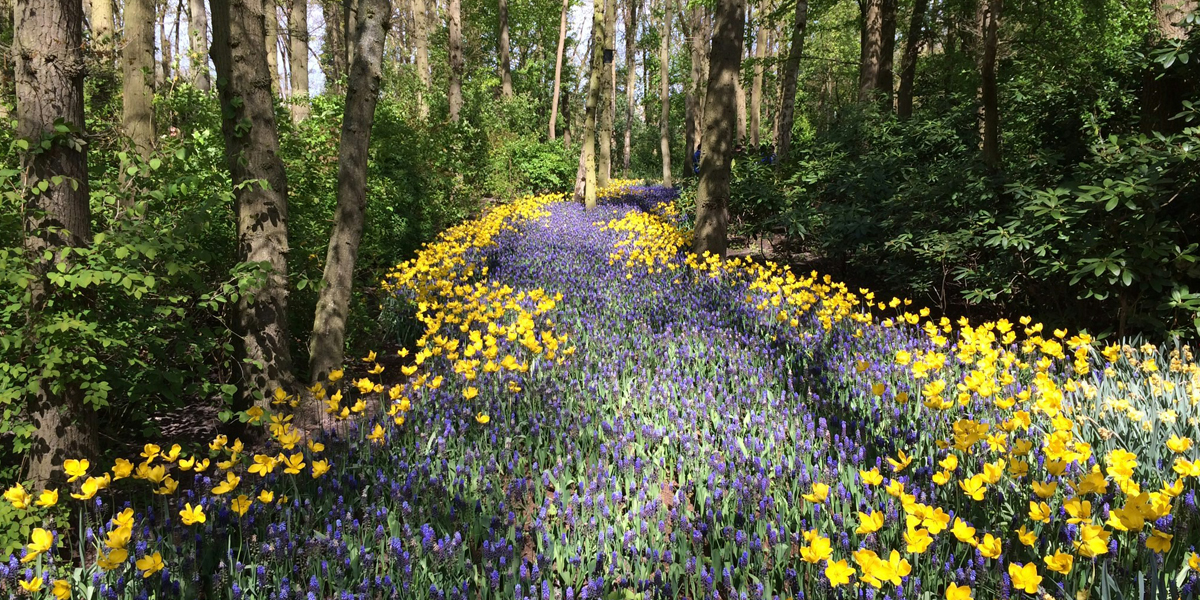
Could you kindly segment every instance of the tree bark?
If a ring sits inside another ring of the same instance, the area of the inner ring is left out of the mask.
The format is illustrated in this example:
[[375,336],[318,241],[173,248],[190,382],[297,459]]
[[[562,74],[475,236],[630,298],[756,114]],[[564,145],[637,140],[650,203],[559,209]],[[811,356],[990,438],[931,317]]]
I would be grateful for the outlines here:
[[189,36],[190,40],[189,53],[189,60],[191,65],[192,83],[198,89],[207,92],[211,90],[211,81],[209,69],[208,42],[208,25],[207,10],[204,0],[189,0]]
[[279,151],[278,130],[273,107],[272,80],[266,56],[264,3],[260,0],[210,0],[213,35],[211,54],[216,68],[226,158],[235,193],[235,211],[240,262],[261,265],[264,276],[251,294],[242,294],[234,308],[233,328],[237,342],[242,388],[237,408],[244,409],[256,404],[265,406],[275,389],[280,388],[291,394],[300,390],[293,373],[287,312],[288,290],[287,280],[288,226],[287,180]]
[[511,99],[513,95],[513,89],[511,73],[510,45],[508,15],[508,0],[498,0],[499,33],[498,40],[498,49],[502,97],[506,99]]
[[794,120],[795,100],[797,91],[798,71],[806,34],[808,0],[798,0],[793,24],[791,45],[782,76],[780,96],[779,116],[777,138],[777,160],[782,163],[789,158],[791,138]]
[[153,80],[155,73],[154,50],[154,35],[155,13],[154,0],[127,0],[124,9],[124,47],[122,51],[123,78],[122,82],[123,90],[122,94],[123,105],[122,126],[125,134],[131,141],[136,151],[144,158],[148,158],[154,146]]
[[762,97],[764,78],[764,63],[766,56],[765,31],[763,25],[763,15],[766,11],[765,6],[760,12],[754,40],[755,48],[755,57],[754,74],[751,87],[749,123],[750,143],[756,150],[760,144]]
[[575,197],[576,201],[583,200],[586,210],[593,210],[597,203],[597,190],[596,133],[598,118],[597,113],[603,109],[599,106],[604,68],[604,46],[606,19],[605,10],[605,0],[594,0],[591,49],[591,67],[589,76],[588,93],[585,108],[585,121],[580,161],[581,177],[577,177]]
[[449,49],[448,54],[450,69],[448,99],[450,120],[457,124],[463,104],[462,89],[462,79],[464,67],[461,24],[461,0],[448,0],[448,13],[449,24],[448,41]]
[[158,31],[158,39],[160,60],[158,69],[156,82],[159,88],[164,88],[167,82],[172,79],[172,53],[166,26],[167,16],[169,5],[169,0],[164,0],[157,6],[162,10],[156,10],[156,14]]
[[426,95],[430,88],[430,77],[428,47],[428,33],[427,0],[412,0],[412,6],[414,29],[415,60],[420,86],[417,92],[419,119],[424,120],[428,117],[428,102]]
[[725,258],[727,246],[728,206],[730,191],[730,173],[736,121],[736,78],[740,75],[745,21],[745,0],[718,0],[715,13],[715,24],[704,112],[703,153],[701,159],[700,180],[697,192],[694,240],[694,253],[701,255],[708,253]]
[[293,122],[298,123],[308,118],[310,113],[309,100],[309,80],[308,76],[309,44],[307,0],[292,0],[288,18],[288,35],[291,95],[292,101],[290,109]]
[[687,109],[688,129],[688,161],[692,160],[695,152],[701,148],[703,109],[702,89],[704,85],[705,63],[709,40],[705,31],[704,6],[693,2],[689,10],[691,77],[688,93]]
[[875,87],[881,103],[889,112],[892,108],[894,91],[894,69],[897,0],[882,0],[881,10],[880,62]]
[[[1144,133],[1160,132],[1169,134],[1178,133],[1188,124],[1182,119],[1172,119],[1183,110],[1182,102],[1195,95],[1198,83],[1194,70],[1179,64],[1168,70],[1157,64],[1152,64],[1143,74],[1142,87],[1140,95],[1141,115],[1140,129]],[[1188,28],[1181,22],[1186,15],[1197,10],[1197,0],[1150,0],[1155,19],[1155,28],[1151,33],[1149,43],[1154,44],[1163,40],[1178,41],[1187,40]],[[1189,70],[1194,71],[1190,76],[1185,72]]]
[[917,59],[924,39],[924,22],[929,0],[914,0],[912,13],[901,67],[900,82],[897,97],[896,109],[897,115],[900,119],[906,119],[911,117],[913,104],[913,85],[915,80]]
[[555,71],[551,105],[551,109],[549,125],[549,140],[553,142],[556,138],[556,128],[560,97],[562,66],[566,43],[567,21],[570,0],[563,0],[560,20],[560,24],[556,55]]
[[998,22],[1000,17],[1002,0],[980,0],[980,34],[983,44],[979,67],[981,76],[980,93],[981,146],[984,165],[993,173],[1001,168],[1000,123],[998,108],[996,65],[998,45]]
[[330,371],[343,364],[346,321],[352,292],[354,270],[366,218],[366,194],[368,155],[371,132],[381,84],[383,51],[391,10],[390,0],[363,0],[359,12],[359,25],[353,40],[355,60],[351,67],[344,112],[339,152],[338,199],[310,341],[309,374],[313,382],[323,381]]
[[282,97],[283,87],[278,60],[279,21],[277,9],[276,0],[261,0],[263,6],[262,11],[265,26],[263,38],[269,72],[271,77],[271,85],[274,95]]
[[662,160],[662,177],[664,186],[670,187],[672,183],[669,118],[670,114],[670,58],[669,47],[671,32],[670,0],[661,0],[662,18],[660,33],[659,61],[660,81],[660,152]]
[[114,19],[113,0],[92,0],[91,4],[90,19],[94,46],[98,54],[107,60],[111,60],[114,44]]
[[608,186],[611,177],[612,149],[614,120],[613,100],[615,100],[615,81],[612,68],[615,64],[614,47],[615,30],[616,0],[601,0],[605,3],[604,12],[605,20],[601,46],[602,50],[600,102],[603,102],[598,108],[596,129],[597,133],[596,149],[597,157],[597,187],[602,188]]
[[[736,139],[739,144],[743,142],[746,138],[747,130],[747,96],[742,81],[741,73],[739,72],[738,76],[735,80],[735,88],[737,119],[736,123]],[[750,19],[750,9],[747,7],[747,19]]]
[[872,99],[879,83],[879,76],[881,67],[883,46],[883,4],[886,0],[865,0],[863,11],[863,24],[860,53],[861,58],[859,72],[859,102],[866,102]]
[[[54,289],[45,276],[57,261],[68,260],[62,248],[88,246],[91,241],[89,193],[84,132],[84,107],[83,8],[80,0],[17,0],[13,14],[17,136],[35,144],[50,138],[50,145],[40,151],[21,155],[25,189],[42,184],[50,184],[43,193],[29,195],[23,222],[25,234],[24,245],[38,279],[30,284],[32,321],[47,304]],[[94,457],[98,448],[96,429],[88,422],[92,412],[83,404],[83,391],[75,381],[43,377],[27,408],[34,428],[27,476],[39,490],[52,480],[62,479],[61,465],[68,458]],[[67,133],[56,133],[56,123],[60,121],[72,129]],[[54,256],[50,261],[42,258],[48,251]],[[57,176],[65,179],[57,184],[53,180]]]
[[640,0],[626,0],[625,21],[625,42],[626,76],[625,90],[626,104],[626,118],[623,149],[623,176],[628,177],[631,165],[632,130],[634,118],[636,75],[637,9]]
[[343,93],[341,82],[346,73],[346,44],[344,34],[344,11],[340,0],[326,0],[322,5],[325,31],[322,49],[322,67],[325,75],[326,87],[332,94],[339,95]]

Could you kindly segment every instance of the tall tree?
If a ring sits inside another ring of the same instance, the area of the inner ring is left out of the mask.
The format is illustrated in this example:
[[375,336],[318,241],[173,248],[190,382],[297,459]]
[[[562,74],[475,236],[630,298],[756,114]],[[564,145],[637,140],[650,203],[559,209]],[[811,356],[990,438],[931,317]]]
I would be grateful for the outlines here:
[[428,45],[428,31],[427,0],[412,0],[412,8],[414,28],[413,36],[415,49],[415,64],[418,74],[420,85],[417,92],[418,108],[418,116],[423,120],[428,117],[428,101],[427,97],[430,87],[430,79]]
[[606,21],[605,10],[606,0],[593,0],[592,33],[590,47],[590,68],[587,99],[585,106],[585,119],[580,162],[580,174],[577,178],[575,196],[576,201],[583,200],[586,210],[595,209],[597,202],[597,189],[596,132],[601,99],[602,74],[605,69],[603,53]]
[[880,59],[875,88],[881,103],[887,110],[891,111],[894,89],[894,74],[893,70],[894,62],[896,25],[897,0],[882,0],[881,9]]
[[878,86],[882,59],[883,45],[883,24],[884,0],[864,0],[862,22],[860,52],[859,79],[859,102],[865,102],[872,99]]
[[326,86],[333,94],[338,95],[342,93],[341,82],[347,71],[346,62],[346,44],[343,25],[344,17],[344,10],[340,0],[323,0],[322,7],[324,26],[324,37],[322,45],[322,68],[325,76]]
[[556,55],[555,72],[550,112],[549,129],[549,140],[553,142],[556,138],[556,128],[560,96],[562,66],[566,42],[567,20],[570,0],[563,0],[561,12],[559,32]]
[[107,60],[111,60],[111,54],[114,47],[114,19],[113,0],[92,0],[90,8],[90,23],[92,32],[93,42],[98,53]]
[[448,7],[449,30],[448,35],[448,57],[450,70],[448,92],[449,116],[452,122],[458,122],[463,104],[462,89],[462,81],[464,65],[462,42],[461,7],[461,0],[449,0]]
[[[736,82],[736,105],[737,115],[736,138],[740,144],[745,140],[747,133],[747,96],[746,91],[742,82],[742,75],[740,72]],[[746,12],[747,23],[752,21],[751,10],[748,6]],[[744,47],[744,52],[749,52],[750,49]]]
[[597,133],[596,147],[597,159],[597,185],[601,188],[608,186],[611,175],[613,131],[615,120],[613,101],[615,97],[615,79],[612,68],[615,64],[614,48],[615,32],[616,0],[602,0],[605,5],[604,10],[605,20],[601,42],[602,54],[600,100],[601,104],[598,108],[596,129]]
[[213,41],[210,51],[216,68],[226,158],[235,193],[235,214],[240,262],[260,265],[263,270],[259,284],[251,293],[243,294],[236,304],[233,324],[241,372],[241,396],[237,402],[242,409],[263,402],[279,387],[292,394],[300,389],[294,377],[287,315],[288,287],[287,283],[288,221],[287,178],[279,152],[278,130],[273,107],[272,76],[268,68],[264,2],[260,0],[210,0]]
[[794,119],[795,101],[800,60],[803,51],[807,27],[808,0],[798,0],[796,4],[791,43],[782,75],[780,87],[780,101],[778,110],[777,155],[780,162],[786,161],[790,153],[790,145]]
[[1000,131],[1000,121],[998,104],[996,67],[998,47],[998,29],[1003,0],[979,0],[979,36],[983,45],[979,54],[980,88],[980,123],[982,156],[985,166],[992,171],[999,171],[1001,164]]
[[343,362],[345,331],[352,289],[354,269],[366,219],[366,191],[369,142],[381,85],[383,48],[391,14],[391,0],[362,0],[358,13],[359,22],[351,41],[355,48],[346,97],[339,150],[338,173],[338,199],[310,341],[309,373],[314,382],[322,380]]
[[499,29],[498,42],[498,52],[501,84],[502,90],[502,97],[506,99],[512,98],[513,92],[511,69],[509,31],[508,0],[498,0]]
[[902,58],[899,88],[897,94],[896,110],[898,118],[905,119],[911,117],[913,100],[913,85],[915,80],[917,59],[924,39],[924,22],[929,0],[914,0],[908,31],[905,42],[905,50]]
[[727,247],[728,207],[730,193],[731,166],[736,122],[736,79],[740,76],[745,24],[745,0],[718,0],[716,4],[714,29],[704,113],[703,149],[696,203],[696,212],[693,250],[697,254],[709,253],[725,258]]
[[702,92],[708,37],[705,27],[705,8],[700,2],[693,2],[688,10],[688,32],[690,43],[691,75],[685,102],[687,120],[685,134],[689,164],[695,152],[700,148],[702,132],[703,104]]
[[[9,109],[7,101],[10,97],[16,97],[13,92],[14,82],[13,66],[12,61],[16,58],[10,53],[0,52],[0,100],[0,121],[7,122],[12,116]],[[13,35],[14,4],[13,0],[0,0],[0,37],[8,38]]]
[[634,118],[636,77],[637,11],[640,0],[627,0],[624,13],[626,73],[625,93],[626,101],[626,118],[623,149],[623,175],[628,176],[631,164],[632,129]]
[[261,0],[263,5],[262,13],[265,19],[264,50],[266,54],[272,87],[275,95],[282,96],[283,88],[278,61],[279,23],[276,0]]
[[[190,41],[189,54],[189,61],[191,66],[192,82],[195,87],[207,93],[211,88],[208,47],[209,42],[207,9],[204,0],[188,0],[189,12],[189,37]],[[92,0],[94,4],[104,0]]]
[[170,42],[166,26],[170,4],[169,0],[162,0],[157,6],[158,46],[160,61],[158,69],[156,82],[161,89],[172,78],[172,71],[173,61]]
[[763,8],[759,11],[754,41],[755,51],[754,73],[751,87],[749,123],[750,144],[757,148],[760,142],[762,99],[764,76],[764,62],[766,58],[766,44],[764,23],[764,15],[767,11],[765,3]]
[[155,0],[126,0],[124,11],[124,46],[122,50],[123,86],[122,100],[123,104],[122,126],[125,134],[132,142],[138,154],[147,159],[154,146],[153,79],[155,74],[154,47]]
[[309,56],[309,37],[307,7],[307,0],[291,0],[288,16],[288,37],[291,93],[292,101],[290,108],[293,121],[298,123],[309,117],[310,109],[308,102],[309,88],[308,66]]
[[670,57],[669,48],[671,33],[671,12],[670,0],[660,0],[662,15],[659,35],[660,41],[659,51],[660,99],[660,152],[662,160],[662,173],[663,185],[670,187],[672,183],[669,116],[670,112]]
[[[80,0],[16,0],[14,14],[14,41],[17,137],[35,143],[50,140],[49,146],[22,155],[25,187],[48,185],[42,193],[29,195],[23,220],[25,249],[39,278],[29,285],[31,320],[36,319],[51,297],[53,284],[45,277],[57,261],[69,260],[64,248],[88,246],[91,241],[89,197],[86,148],[82,141],[84,114],[83,6]],[[39,489],[60,473],[65,459],[94,456],[97,449],[96,429],[86,423],[90,412],[83,403],[83,391],[76,382],[47,377],[40,380],[27,408],[34,428],[28,476]],[[58,129],[61,123],[71,129],[65,134]]]

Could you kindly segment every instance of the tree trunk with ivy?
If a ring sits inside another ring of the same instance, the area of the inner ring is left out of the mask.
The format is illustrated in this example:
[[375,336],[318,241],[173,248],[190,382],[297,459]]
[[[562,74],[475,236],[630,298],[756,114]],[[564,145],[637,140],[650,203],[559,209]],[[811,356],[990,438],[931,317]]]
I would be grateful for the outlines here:
[[292,393],[300,391],[293,372],[287,316],[288,288],[287,282],[288,222],[287,179],[279,152],[278,130],[273,108],[272,81],[266,57],[264,2],[260,0],[211,0],[213,34],[212,55],[216,68],[226,158],[235,192],[235,212],[240,262],[260,268],[261,276],[253,281],[251,293],[243,293],[235,304],[233,324],[241,373],[241,396],[235,404],[241,410],[255,404],[264,405],[276,388]]
[[[64,249],[91,244],[89,193],[85,146],[83,142],[84,108],[83,6],[79,0],[17,0],[14,13],[14,42],[17,139],[28,141],[33,150],[22,156],[25,189],[47,186],[41,193],[29,193],[23,220],[24,245],[36,278],[30,285],[29,323],[36,329],[42,311],[48,307],[56,291],[45,275],[58,263],[70,260]],[[67,374],[73,365],[59,365],[63,373],[43,374],[36,363],[32,365],[36,388],[27,409],[34,429],[27,476],[39,488],[61,477],[61,466],[66,459],[93,456],[98,449],[96,430],[89,421],[93,411],[85,405],[84,389]],[[38,148],[45,139],[50,146]]]
[[343,118],[338,161],[338,199],[310,341],[309,373],[313,382],[320,381],[343,363],[345,334],[353,283],[353,275],[366,218],[366,195],[368,155],[370,136],[381,85],[383,48],[390,21],[391,5],[390,0],[363,0],[359,8],[359,23],[353,43],[355,59],[351,67]]

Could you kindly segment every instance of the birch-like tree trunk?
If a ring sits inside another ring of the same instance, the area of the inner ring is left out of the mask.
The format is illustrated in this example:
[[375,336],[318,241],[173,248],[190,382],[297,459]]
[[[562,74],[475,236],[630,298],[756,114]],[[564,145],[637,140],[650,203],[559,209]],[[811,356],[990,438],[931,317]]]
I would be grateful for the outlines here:
[[309,372],[313,382],[321,381],[334,369],[343,364],[346,323],[352,292],[354,270],[366,218],[366,195],[368,156],[370,136],[381,85],[383,49],[391,14],[390,0],[362,0],[359,9],[359,23],[351,42],[356,47],[347,90],[339,149],[338,198],[309,346],[310,355]]
[[703,150],[697,194],[693,250],[698,256],[707,253],[725,258],[727,247],[728,207],[730,192],[731,167],[736,123],[736,79],[740,76],[745,24],[745,0],[718,0],[716,5],[712,47],[704,111]]
[[[17,137],[37,143],[48,136],[55,136],[49,147],[22,155],[23,185],[28,189],[41,184],[50,184],[41,194],[30,194],[23,221],[25,249],[38,279],[29,284],[31,322],[37,319],[55,290],[45,276],[57,261],[68,260],[63,248],[88,246],[91,242],[90,213],[86,145],[82,144],[84,121],[83,7],[80,0],[17,0],[13,14]],[[63,479],[61,468],[66,458],[95,457],[98,448],[96,428],[89,423],[92,412],[83,402],[83,391],[76,382],[54,378],[42,378],[31,397],[27,408],[33,430],[27,476],[38,490],[53,480]],[[59,121],[72,129],[68,134],[55,133]],[[57,176],[65,179],[55,184]]]

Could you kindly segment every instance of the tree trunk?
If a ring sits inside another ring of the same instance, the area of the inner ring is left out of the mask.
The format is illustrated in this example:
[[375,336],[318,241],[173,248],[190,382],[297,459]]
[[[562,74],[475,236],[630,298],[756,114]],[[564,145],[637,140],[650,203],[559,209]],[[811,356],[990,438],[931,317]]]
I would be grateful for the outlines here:
[[687,114],[689,135],[688,144],[688,157],[689,161],[693,160],[694,153],[701,148],[701,140],[703,125],[703,100],[701,96],[705,73],[704,66],[709,40],[704,31],[704,6],[699,3],[692,3],[689,11],[691,74],[690,84],[688,90]]
[[153,79],[155,73],[154,52],[154,35],[155,13],[154,0],[127,0],[124,9],[124,47],[122,51],[123,76],[122,83],[123,114],[122,125],[125,135],[129,137],[136,151],[144,158],[148,158],[154,146]]
[[981,129],[981,142],[983,162],[990,171],[995,172],[1001,168],[1000,123],[998,108],[996,68],[998,40],[998,23],[1001,11],[1001,0],[980,0],[980,33],[983,45],[980,61],[981,82],[980,87]]
[[[1153,64],[1144,72],[1140,96],[1141,114],[1140,130],[1144,133],[1160,132],[1169,134],[1178,133],[1188,124],[1185,120],[1172,118],[1183,110],[1182,102],[1195,95],[1198,82],[1195,75],[1186,75],[1187,66],[1180,64],[1168,70],[1157,64]],[[1161,40],[1182,41],[1188,38],[1188,29],[1182,21],[1186,15],[1197,10],[1197,0],[1150,0],[1155,19],[1155,29],[1151,32],[1150,43],[1157,43]]]
[[887,0],[865,0],[863,11],[863,26],[861,38],[859,78],[859,102],[871,101],[878,86],[882,59],[883,43],[883,3]]
[[506,99],[511,99],[513,95],[513,89],[511,72],[510,48],[508,14],[508,0],[498,0],[499,33],[498,40],[498,49],[502,97]]
[[601,46],[602,50],[601,54],[602,60],[600,78],[600,100],[601,104],[598,108],[596,129],[597,133],[596,147],[597,159],[597,187],[602,188],[608,186],[611,174],[613,130],[615,118],[611,100],[615,99],[615,80],[612,69],[615,63],[614,51],[616,0],[599,0],[605,3],[604,11],[605,19]]
[[430,73],[429,69],[427,0],[412,0],[412,7],[414,27],[415,60],[420,84],[417,94],[418,108],[418,115],[421,120],[425,120],[428,116],[428,102],[426,95],[430,88]]
[[750,142],[757,152],[760,143],[761,116],[762,106],[762,97],[764,78],[764,63],[766,56],[765,31],[763,25],[763,13],[767,12],[765,8],[760,10],[759,20],[754,39],[755,49],[755,61],[750,100],[749,128],[750,132]]
[[458,123],[463,104],[462,89],[462,79],[464,67],[461,24],[461,0],[448,0],[448,16],[449,22],[448,43],[449,47],[448,54],[450,69],[448,99],[450,121]]
[[562,67],[566,42],[567,22],[570,0],[563,0],[560,20],[560,24],[556,55],[555,71],[551,105],[550,109],[549,134],[549,140],[553,142],[556,138],[556,129],[560,98]]
[[632,130],[634,119],[636,72],[637,12],[639,0],[627,0],[625,14],[625,41],[626,75],[625,93],[626,101],[626,118],[623,149],[623,176],[628,178],[631,165]]
[[904,54],[902,60],[900,80],[896,106],[897,116],[903,120],[912,116],[913,88],[916,72],[916,64],[924,37],[924,23],[928,0],[914,0]]
[[669,46],[671,34],[671,26],[670,4],[669,0],[661,0],[662,18],[660,33],[659,63],[660,79],[660,152],[662,160],[662,173],[663,185],[669,188],[672,184],[669,119],[670,113],[670,59]]
[[287,280],[288,224],[287,179],[279,152],[278,130],[273,108],[272,79],[266,56],[264,3],[260,0],[210,0],[213,43],[210,51],[216,68],[226,158],[234,189],[239,261],[260,264],[264,270],[260,285],[249,294],[243,294],[235,305],[233,327],[237,342],[242,388],[237,407],[243,410],[255,404],[264,405],[278,387],[291,394],[300,390],[293,373],[287,312],[288,290]]
[[308,118],[310,111],[308,101],[309,91],[308,68],[309,42],[307,4],[307,0],[292,0],[288,18],[289,57],[291,93],[292,102],[290,106],[291,115],[294,122],[298,123]]
[[340,0],[326,0],[322,5],[325,30],[325,35],[322,46],[322,67],[324,72],[327,90],[336,96],[343,93],[341,82],[346,73],[346,46],[343,23],[344,17],[344,11]]
[[169,6],[169,0],[163,0],[158,6],[162,10],[157,10],[158,43],[160,51],[159,53],[160,59],[156,81],[157,85],[160,89],[165,87],[167,82],[172,79],[172,58],[169,40],[167,33],[166,23]]
[[[13,62],[15,58],[15,52],[6,53],[0,52],[0,121],[6,122],[13,117],[8,106],[11,98],[15,98],[14,83]],[[5,37],[13,35],[14,4],[12,0],[0,0],[0,35]]]
[[881,101],[881,105],[889,112],[892,108],[894,89],[894,75],[893,68],[894,64],[897,0],[882,0],[881,9],[881,32],[880,61],[875,88]]
[[806,34],[808,0],[798,0],[793,27],[791,45],[782,76],[780,96],[779,119],[777,138],[777,154],[779,162],[785,162],[789,156],[794,117],[795,101],[797,90],[798,71]]
[[345,63],[348,74],[349,65],[353,63],[355,49],[354,45],[351,41],[355,35],[354,31],[357,26],[358,20],[358,8],[360,0],[343,0],[343,34],[345,57]]
[[351,67],[344,111],[338,161],[338,199],[310,341],[309,374],[313,382],[323,381],[330,371],[343,364],[346,321],[352,292],[354,268],[366,218],[366,194],[369,141],[381,84],[383,51],[391,10],[390,0],[364,0],[359,8],[359,23],[352,43],[355,47],[355,60]]
[[94,47],[99,55],[103,57],[106,61],[111,59],[114,46],[114,19],[113,0],[92,0],[91,5],[90,23],[92,31]]
[[606,0],[593,0],[593,18],[590,61],[591,65],[585,111],[585,120],[580,161],[581,179],[577,177],[575,197],[577,201],[582,199],[586,210],[593,210],[597,203],[597,193],[596,133],[601,97],[601,91],[604,68],[604,46],[606,19],[605,10]]
[[703,149],[699,187],[697,191],[694,239],[694,252],[699,255],[708,253],[725,258],[727,246],[728,206],[730,192],[730,173],[736,121],[736,78],[740,75],[745,21],[745,0],[717,0],[715,22],[704,114]]
[[[29,319],[34,320],[51,297],[53,285],[44,277],[57,261],[69,260],[61,248],[88,246],[91,241],[89,191],[84,136],[84,107],[83,8],[80,0],[17,0],[13,12],[17,138],[38,142],[50,135],[55,137],[46,149],[21,155],[26,190],[41,184],[50,184],[41,194],[30,194],[23,221],[25,236],[24,245],[38,279],[30,284],[31,303]],[[77,382],[50,377],[41,380],[27,407],[34,430],[27,476],[39,490],[52,480],[62,479],[61,465],[67,458],[94,457],[98,449],[96,429],[88,423],[91,412],[83,403],[83,391]],[[72,129],[69,133],[55,133],[59,121]],[[68,179],[56,184],[51,180],[56,177]],[[48,251],[54,257],[49,260],[43,258]]]
[[[739,72],[738,76],[735,80],[736,112],[737,110],[736,131],[736,139],[738,144],[745,142],[747,131],[747,101],[746,92],[742,83],[741,73]],[[747,8],[747,19],[750,18],[750,10]]]
[[271,84],[273,92],[276,96],[282,96],[283,88],[278,61],[278,45],[279,35],[278,16],[276,0],[261,0],[263,5],[262,12],[265,24],[264,35],[264,49],[266,53],[268,68],[271,78]]
[[192,83],[198,89],[207,92],[211,90],[211,81],[209,69],[208,44],[208,26],[207,9],[204,0],[189,0],[189,60],[191,65]]

